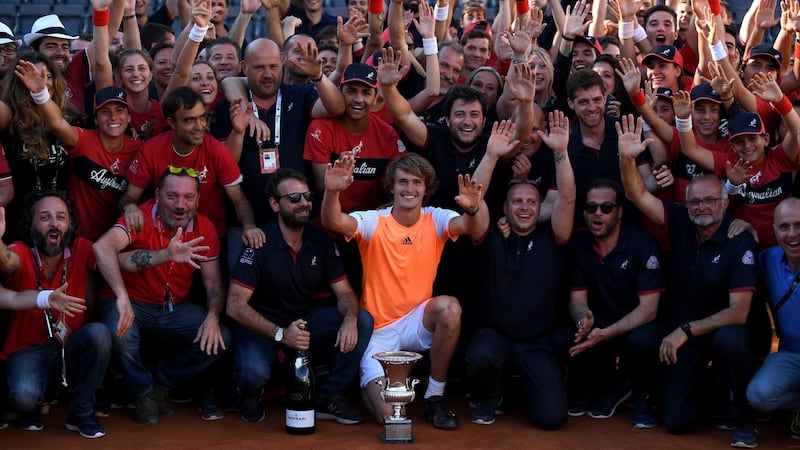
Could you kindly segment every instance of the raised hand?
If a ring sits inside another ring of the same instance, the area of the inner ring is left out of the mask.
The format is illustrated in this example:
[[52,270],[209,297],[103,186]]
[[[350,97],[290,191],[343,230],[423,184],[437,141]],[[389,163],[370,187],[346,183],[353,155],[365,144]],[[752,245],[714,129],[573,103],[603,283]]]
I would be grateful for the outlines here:
[[344,24],[341,16],[337,18],[337,35],[340,42],[345,45],[353,45],[358,42],[363,38],[369,36],[368,27],[368,23],[354,7],[355,15],[351,15],[350,19]]
[[299,52],[299,57],[286,59],[290,64],[294,65],[297,70],[303,75],[313,79],[319,78],[323,76],[322,68],[323,64],[318,54],[318,49],[316,45],[313,41],[309,40],[306,47],[303,47],[299,41],[297,44],[297,48]]
[[732,95],[733,86],[735,79],[728,79],[720,65],[714,62],[709,62],[708,67],[708,71],[712,78],[710,83],[714,91],[723,98],[727,98]]
[[774,17],[778,0],[761,0],[756,10],[755,19],[755,23],[760,27],[766,29],[772,28],[780,23],[780,17]]
[[553,152],[558,158],[558,155],[566,155],[569,139],[569,123],[568,118],[559,110],[548,113],[549,133],[546,133],[542,130],[537,130],[536,132],[542,140]]
[[501,158],[509,154],[516,149],[519,143],[519,140],[512,140],[516,130],[516,125],[509,120],[502,120],[504,121],[494,123],[493,125],[491,134],[487,144],[487,148],[486,152],[495,156]]
[[398,53],[397,58],[393,48],[389,47],[390,48],[381,50],[381,55],[379,59],[378,78],[381,86],[389,86],[396,85],[402,78],[402,71],[400,58]]
[[530,18],[527,24],[525,31],[529,34],[531,39],[537,39],[543,32],[545,30],[547,25],[543,23],[544,17],[544,11],[537,7],[533,6],[530,11]]
[[112,2],[111,0],[91,0],[91,4],[93,9],[96,10],[104,10],[109,8]]
[[332,164],[328,164],[324,179],[325,187],[326,191],[337,192],[343,191],[353,183],[353,171],[355,164],[355,160],[352,155],[341,155],[339,159]]
[[643,121],[641,117],[635,117],[631,114],[621,117],[621,121],[614,124],[618,134],[618,146],[620,158],[635,158],[643,152],[649,144],[653,142],[654,138],[649,138],[644,141],[641,140]]
[[35,64],[29,61],[20,60],[17,64],[15,71],[15,75],[19,78],[31,93],[38,93],[44,91],[47,87],[47,69],[43,67],[40,71]]
[[479,206],[481,201],[483,185],[472,179],[469,175],[458,175],[459,194],[455,197],[455,201],[463,211],[470,212],[475,211]]
[[419,19],[413,19],[413,22],[417,30],[420,34],[422,38],[431,38],[435,36],[435,19],[433,13],[433,8],[426,2],[419,2]]
[[779,86],[771,74],[764,72],[760,72],[755,74],[751,80],[749,87],[755,95],[763,100],[771,102],[779,102],[784,95]]
[[693,110],[693,106],[690,95],[687,91],[679,90],[674,92],[673,93],[673,109],[676,116],[682,119],[687,119],[691,117]]
[[566,37],[571,39],[584,34],[591,23],[591,20],[587,19],[588,14],[590,13],[591,7],[590,3],[584,0],[579,0],[573,7],[567,6],[565,12],[566,16],[563,28],[562,34]]
[[635,94],[639,92],[641,84],[641,72],[637,64],[629,58],[622,58],[618,61],[622,70],[616,69],[614,70],[622,79],[626,91],[631,94]]
[[192,3],[192,8],[191,12],[194,23],[199,27],[207,27],[209,24],[212,16],[211,5],[210,0],[194,0]]
[[203,246],[197,245],[204,239],[203,235],[186,242],[181,242],[183,231],[182,227],[178,227],[177,231],[168,244],[167,249],[170,261],[177,263],[186,263],[196,269],[201,269],[196,261],[204,262],[209,259],[200,253],[201,252],[209,250],[210,246]]
[[740,185],[746,182],[746,180],[750,178],[753,169],[750,163],[742,158],[739,158],[736,163],[732,165],[730,161],[726,161],[726,176],[731,183],[735,185]]
[[507,76],[505,86],[518,102],[523,103],[528,103],[532,102],[535,94],[535,78],[532,70],[528,64],[514,64],[513,69],[514,76]]
[[527,20],[523,17],[518,17],[514,32],[510,36],[510,40],[509,42],[516,57],[523,57],[527,54],[532,42],[531,25],[531,21]]
[[254,14],[262,5],[260,0],[241,0],[241,7],[240,12],[246,14]]
[[60,312],[72,318],[76,314],[80,314],[86,310],[85,299],[72,296],[65,293],[68,283],[65,283],[48,296],[48,301],[50,308]]

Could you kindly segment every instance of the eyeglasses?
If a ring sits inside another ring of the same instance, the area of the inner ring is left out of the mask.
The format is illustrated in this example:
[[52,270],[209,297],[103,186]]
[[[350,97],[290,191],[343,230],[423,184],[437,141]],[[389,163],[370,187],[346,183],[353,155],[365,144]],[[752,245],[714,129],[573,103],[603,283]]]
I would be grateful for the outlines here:
[[687,199],[686,202],[687,206],[691,208],[697,208],[702,204],[707,207],[715,207],[721,199],[721,197],[716,198],[714,197],[706,197],[708,198],[696,199],[697,198]]
[[606,202],[599,204],[592,202],[590,202],[585,204],[583,209],[586,214],[592,214],[596,212],[599,206],[601,212],[604,214],[608,214],[612,212],[614,208],[618,206],[618,204],[610,202]]
[[193,178],[197,178],[199,174],[195,169],[172,165],[168,165],[169,173],[177,175],[185,174]]
[[11,45],[0,46],[0,53],[11,56],[12,55],[16,55],[17,51],[17,46],[13,44],[9,44]]
[[278,200],[284,198],[288,198],[291,203],[299,203],[302,196],[306,201],[311,202],[314,196],[314,193],[310,191],[307,191],[302,193],[298,192],[278,196]]

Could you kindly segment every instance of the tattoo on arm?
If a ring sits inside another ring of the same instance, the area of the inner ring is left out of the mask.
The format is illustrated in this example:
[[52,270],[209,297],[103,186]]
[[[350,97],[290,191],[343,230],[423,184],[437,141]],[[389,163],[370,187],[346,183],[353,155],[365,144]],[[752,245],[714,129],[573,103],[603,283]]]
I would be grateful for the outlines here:
[[134,264],[137,269],[144,269],[150,267],[152,256],[151,252],[146,250],[136,250],[130,257],[130,261]]
[[557,153],[559,154],[555,154],[554,159],[555,163],[559,163],[563,162],[566,158],[566,154],[564,153]]

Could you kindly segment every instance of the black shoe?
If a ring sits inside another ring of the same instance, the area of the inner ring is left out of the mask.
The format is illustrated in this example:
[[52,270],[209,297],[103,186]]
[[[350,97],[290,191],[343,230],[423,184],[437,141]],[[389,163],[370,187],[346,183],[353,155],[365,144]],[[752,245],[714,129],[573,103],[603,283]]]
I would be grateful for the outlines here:
[[426,420],[431,421],[436,428],[444,430],[456,430],[459,426],[458,420],[455,414],[444,405],[444,397],[440,395],[438,396],[433,396],[424,400],[424,415]]
[[629,398],[631,394],[631,390],[624,386],[623,387],[613,388],[602,397],[598,403],[590,407],[588,414],[591,417],[597,419],[604,419],[611,418],[614,414],[619,405]]
[[242,397],[240,408],[240,416],[242,420],[246,422],[257,423],[263,421],[265,418],[265,412],[261,400],[261,394],[260,394],[249,397]]
[[159,413],[162,416],[169,416],[174,414],[175,410],[170,400],[169,395],[169,390],[163,386],[153,385],[152,391],[158,407]]
[[216,421],[224,418],[223,410],[218,405],[213,390],[206,390],[201,397],[201,404],[199,408],[200,414],[202,419],[208,421]]
[[356,411],[349,407],[345,398],[340,395],[333,394],[326,397],[321,397],[315,408],[315,418],[322,420],[335,420],[337,423],[351,425],[363,422],[363,417]]
[[148,424],[157,424],[159,420],[159,408],[153,391],[150,392],[136,400],[136,408],[135,417],[137,422]]

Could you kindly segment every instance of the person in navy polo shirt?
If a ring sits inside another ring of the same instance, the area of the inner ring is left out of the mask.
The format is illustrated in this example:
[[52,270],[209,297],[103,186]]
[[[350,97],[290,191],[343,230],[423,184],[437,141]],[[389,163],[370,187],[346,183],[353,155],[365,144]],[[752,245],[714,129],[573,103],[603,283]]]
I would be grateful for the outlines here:
[[[656,241],[644,232],[628,224],[622,224],[623,208],[620,202],[623,197],[622,187],[614,180],[598,179],[589,185],[583,212],[588,232],[576,234],[571,246],[570,314],[578,329],[575,335],[575,344],[570,350],[570,388],[575,388],[575,398],[570,403],[570,415],[576,416],[586,414],[593,418],[610,418],[620,404],[633,392],[633,426],[637,428],[652,428],[658,425],[658,419],[648,397],[654,390],[654,383],[658,377],[657,351],[663,334],[660,325],[655,321],[661,292],[665,289],[665,282],[660,263],[660,255]],[[616,357],[620,357],[627,380],[623,381],[616,373]]]
[[[358,372],[360,361],[372,334],[373,320],[371,315],[358,307],[358,299],[347,280],[334,243],[323,231],[310,225],[313,194],[304,175],[295,170],[283,168],[275,172],[268,187],[269,204],[279,218],[265,226],[266,245],[258,249],[246,246],[232,269],[227,314],[241,324],[235,329],[236,345],[233,378],[242,395],[241,418],[248,422],[260,422],[265,416],[261,400],[262,388],[269,379],[276,352],[281,347],[292,350],[307,350],[313,341],[312,351],[336,347],[330,365],[330,376],[318,386],[316,418],[334,420],[343,424],[355,424],[364,421],[359,413],[349,408],[343,394]],[[324,296],[336,296],[337,306],[321,306],[317,301]],[[299,324],[307,324],[307,330],[300,330]]]
[[664,202],[647,192],[635,165],[635,158],[652,139],[641,141],[642,120],[629,115],[618,124],[620,169],[626,194],[645,216],[668,231],[673,245],[672,270],[675,293],[669,309],[668,325],[675,328],[663,339],[659,352],[660,360],[667,365],[664,383],[664,424],[671,434],[687,433],[699,423],[699,375],[712,359],[732,391],[735,427],[731,445],[735,447],[755,448],[758,439],[745,393],[747,385],[754,371],[749,331],[745,325],[756,284],[755,255],[755,242],[749,232],[731,236],[728,231],[731,218],[726,213],[728,198],[723,183],[713,175],[702,175],[694,178],[687,187],[686,206]]

